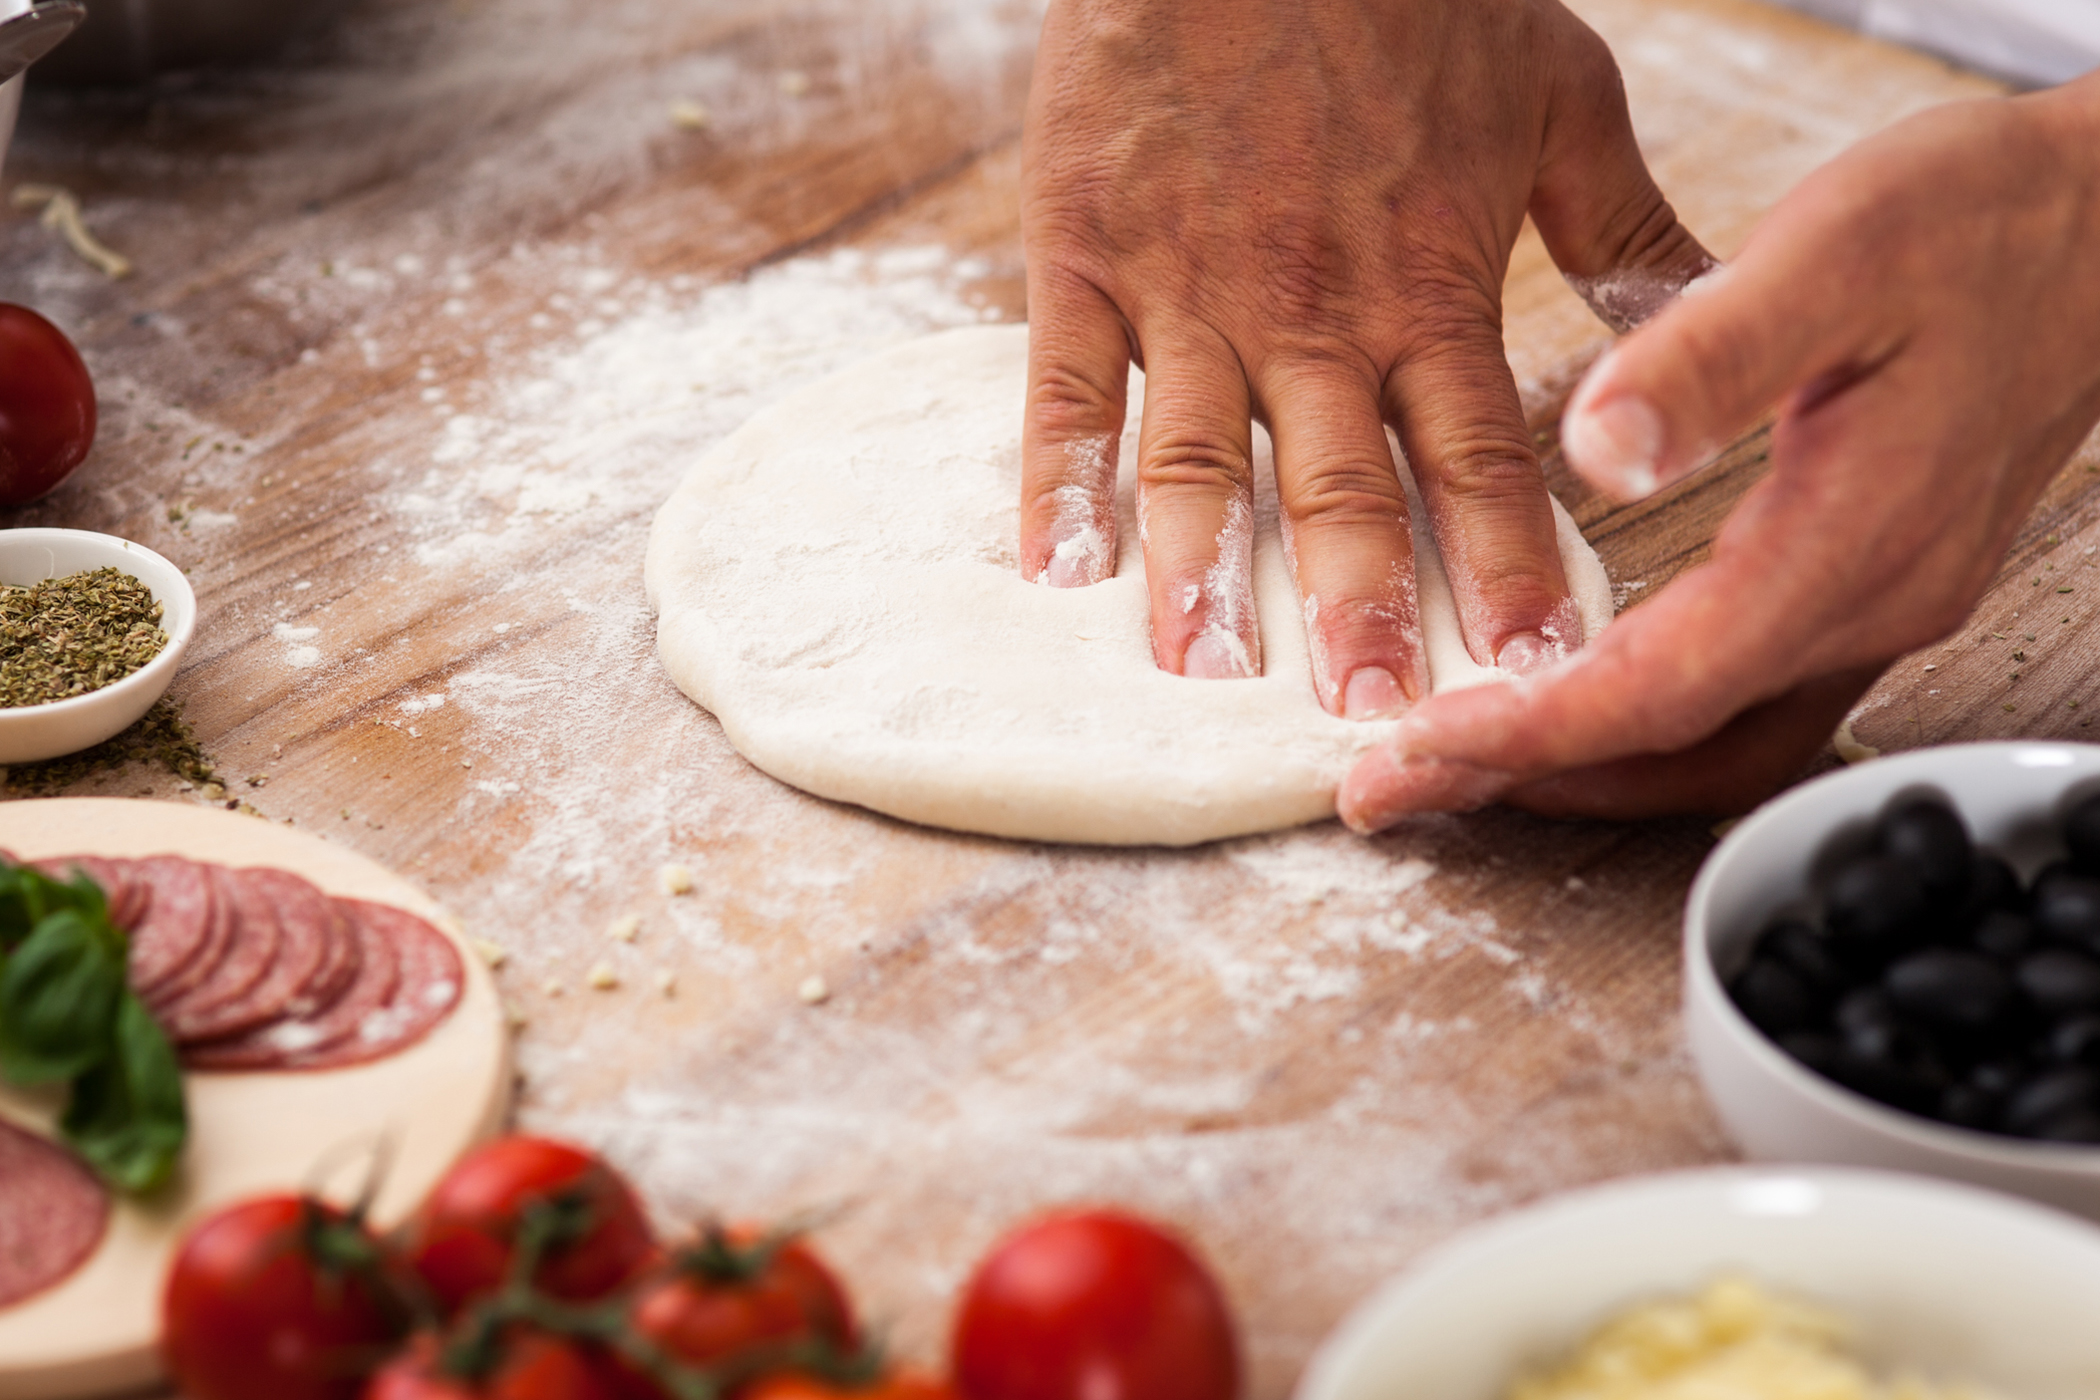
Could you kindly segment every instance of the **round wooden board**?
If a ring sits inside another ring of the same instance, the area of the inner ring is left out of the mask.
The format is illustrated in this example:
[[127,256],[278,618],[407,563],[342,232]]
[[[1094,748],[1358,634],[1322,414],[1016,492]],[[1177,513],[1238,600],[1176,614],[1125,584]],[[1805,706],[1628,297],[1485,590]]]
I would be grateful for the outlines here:
[[[24,859],[79,852],[132,857],[169,852],[230,865],[271,865],[301,874],[329,893],[389,903],[431,920],[459,945],[467,983],[455,1011],[423,1040],[398,1054],[364,1065],[322,1072],[188,1073],[191,1136],[178,1179],[146,1201],[117,1198],[98,1253],[61,1285],[0,1313],[0,1395],[13,1400],[60,1400],[141,1386],[157,1377],[158,1305],[164,1271],[173,1246],[190,1222],[227,1203],[256,1193],[300,1188],[332,1160],[328,1194],[343,1200],[355,1190],[366,1148],[384,1139],[392,1157],[372,1218],[383,1229],[403,1221],[466,1147],[496,1131],[505,1115],[511,1078],[508,1033],[492,980],[449,916],[417,888],[366,858],[308,835],[249,816],[189,805],[115,799],[51,799],[0,803],[0,847]],[[59,1099],[0,1087],[0,1115],[50,1136]]]

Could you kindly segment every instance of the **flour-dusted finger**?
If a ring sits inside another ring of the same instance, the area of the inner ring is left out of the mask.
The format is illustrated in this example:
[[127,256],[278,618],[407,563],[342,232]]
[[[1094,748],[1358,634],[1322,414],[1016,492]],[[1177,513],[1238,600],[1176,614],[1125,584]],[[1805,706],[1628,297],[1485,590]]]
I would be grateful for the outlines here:
[[1366,366],[1353,367],[1329,360],[1304,360],[1266,367],[1260,376],[1261,393],[1275,446],[1278,492],[1288,550],[1303,607],[1316,694],[1329,713],[1360,719],[1390,715],[1429,693],[1429,675],[1423,643],[1408,507],[1380,410],[1378,377]]
[[1578,609],[1563,570],[1552,507],[1491,308],[1479,307],[1468,313],[1451,310],[1452,325],[1394,368],[1387,382],[1387,413],[1395,420],[1449,577],[1467,651],[1475,661],[1525,675],[1572,655],[1585,641]]
[[1116,557],[1115,489],[1120,438],[1124,427],[1130,348],[1124,320],[1101,291],[1071,274],[1046,271],[1031,281],[1029,364],[1023,438],[1019,557],[1024,578],[1055,587],[1084,587],[1113,575]]
[[1163,335],[1145,346],[1147,378],[1137,477],[1139,518],[1150,600],[1154,658],[1161,669],[1193,678],[1221,679],[1260,675],[1261,661],[1252,582],[1254,535],[1251,423],[1246,378],[1237,358],[1221,339],[1199,330]]

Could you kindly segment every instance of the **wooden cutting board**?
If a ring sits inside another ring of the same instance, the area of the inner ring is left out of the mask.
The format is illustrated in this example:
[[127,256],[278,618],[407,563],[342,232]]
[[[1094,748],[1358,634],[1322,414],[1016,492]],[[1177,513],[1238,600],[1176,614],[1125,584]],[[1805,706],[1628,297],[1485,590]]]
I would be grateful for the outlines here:
[[[62,491],[9,523],[82,525],[135,537],[189,568],[204,615],[177,693],[229,779],[225,797],[401,869],[509,955],[497,976],[522,1018],[520,1124],[597,1143],[638,1177],[665,1221],[836,1209],[823,1239],[905,1353],[938,1355],[954,1286],[1003,1225],[1052,1201],[1111,1199],[1172,1219],[1203,1244],[1246,1320],[1256,1400],[1282,1397],[1315,1341],[1371,1286],[1465,1223],[1574,1183],[1729,1155],[1684,1058],[1675,1011],[1677,907],[1711,836],[1702,822],[1572,826],[1505,813],[1425,820],[1366,843],[1332,825],[1176,853],[1040,847],[921,830],[800,796],[749,769],[655,667],[638,563],[651,511],[688,461],[770,396],[879,344],[937,326],[1023,315],[1016,150],[1036,14],[992,1],[364,0],[273,68],[119,94],[31,93],[8,174],[67,185],[139,274],[110,284],[22,217],[0,230],[9,296],[35,301],[77,333],[104,393],[104,433],[91,463]],[[1726,253],[1793,181],[1857,138],[1927,104],[1993,91],[1936,63],[1732,0],[1582,0],[1621,59],[1644,149],[1690,225]],[[1854,723],[1881,747],[2020,734],[2083,737],[2075,699],[2100,665],[2088,585],[2037,613],[2032,576],[2086,577],[2100,459],[2091,450],[2053,489],[1974,622],[1947,650],[1897,666]],[[1765,457],[1754,434],[1701,477],[1652,502],[1612,509],[1549,455],[1560,400],[1607,339],[1526,235],[1507,284],[1508,344],[1552,477],[1633,604],[1693,559]],[[173,779],[137,769],[73,784],[75,793],[181,796]],[[691,894],[662,893],[664,865],[693,872]]]

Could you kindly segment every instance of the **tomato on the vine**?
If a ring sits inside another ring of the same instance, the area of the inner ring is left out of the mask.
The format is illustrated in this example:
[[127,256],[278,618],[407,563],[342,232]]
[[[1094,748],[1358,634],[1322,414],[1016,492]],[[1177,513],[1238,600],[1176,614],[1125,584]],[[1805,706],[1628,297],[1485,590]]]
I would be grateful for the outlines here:
[[170,1375],[188,1400],[351,1400],[407,1328],[385,1276],[387,1265],[379,1243],[359,1221],[323,1203],[294,1195],[273,1195],[242,1202],[209,1218],[189,1232],[173,1261],[162,1296],[163,1354]]
[[580,1148],[548,1139],[512,1135],[468,1153],[440,1182],[412,1227],[408,1259],[440,1305],[449,1311],[502,1286],[527,1229],[544,1231],[544,1249],[532,1279],[539,1291],[566,1301],[587,1301],[606,1296],[628,1282],[655,1257],[656,1247],[641,1206],[631,1188],[606,1163]]
[[792,1237],[770,1237],[748,1227],[727,1230],[710,1227],[695,1246],[676,1252],[666,1274],[642,1287],[629,1316],[635,1330],[684,1364],[707,1365],[750,1349],[815,1339],[850,1353],[858,1338],[850,1301],[833,1273],[809,1246]]
[[57,486],[87,455],[97,431],[97,406],[91,378],[78,352],[62,331],[36,312],[17,305],[0,303],[0,507],[29,503]]
[[738,1400],[957,1400],[956,1391],[945,1382],[921,1372],[908,1369],[887,1371],[875,1379],[860,1385],[826,1380],[801,1372],[783,1372],[766,1376],[738,1394]]
[[966,1400],[1237,1400],[1241,1367],[1234,1326],[1224,1297],[1204,1265],[1179,1240],[1141,1219],[1113,1211],[1077,1211],[1049,1216],[1021,1228],[1001,1241],[977,1267],[960,1307],[953,1343],[955,1387]]
[[614,1400],[614,1392],[601,1373],[599,1361],[584,1343],[521,1326],[492,1337],[487,1354],[464,1358],[427,1333],[377,1373],[364,1392],[362,1400]]

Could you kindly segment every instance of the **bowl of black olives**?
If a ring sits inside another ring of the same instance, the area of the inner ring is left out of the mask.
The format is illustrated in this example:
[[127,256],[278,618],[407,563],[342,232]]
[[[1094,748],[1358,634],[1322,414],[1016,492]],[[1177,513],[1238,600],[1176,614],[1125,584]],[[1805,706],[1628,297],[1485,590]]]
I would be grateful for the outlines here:
[[2032,742],[1956,745],[1887,758],[1828,775],[1779,797],[1731,829],[1700,871],[1687,903],[1685,959],[1686,1032],[1704,1083],[1726,1125],[1752,1158],[1832,1162],[1923,1171],[2016,1191],[2100,1218],[2100,746]]

